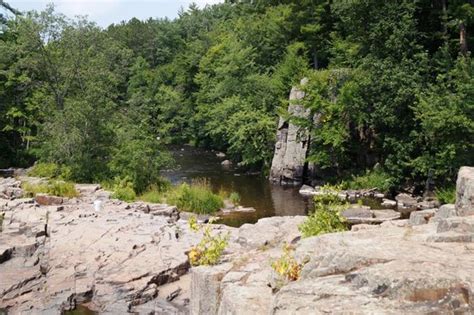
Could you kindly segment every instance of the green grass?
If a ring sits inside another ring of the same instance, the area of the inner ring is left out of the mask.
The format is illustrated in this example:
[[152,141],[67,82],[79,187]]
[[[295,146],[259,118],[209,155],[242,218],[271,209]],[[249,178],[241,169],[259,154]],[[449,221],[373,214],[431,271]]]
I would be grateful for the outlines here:
[[144,193],[137,198],[139,200],[151,203],[161,203],[163,199],[163,193],[159,191],[155,190],[152,189]]
[[69,182],[54,180],[50,180],[49,182],[40,184],[34,184],[27,182],[22,183],[22,188],[25,192],[27,196],[33,197],[40,193],[43,193],[56,196],[71,198],[79,196],[79,194],[75,187],[73,183]]
[[222,197],[213,193],[208,182],[203,179],[201,180],[192,181],[191,185],[187,184],[182,184],[169,191],[166,199],[167,203],[172,204],[177,206],[179,210],[192,212],[200,214],[213,214],[224,206],[224,202]]
[[[128,202],[132,202],[136,200],[152,203],[160,203],[165,202],[171,205],[176,205],[179,210],[202,214],[210,214],[214,213],[223,207],[225,198],[221,195],[213,193],[208,181],[204,179],[195,180],[190,184],[183,184],[173,187],[166,181],[153,185],[141,195],[137,195],[133,188],[132,184],[124,180],[118,180],[112,189],[113,191],[112,198],[119,199]],[[241,197],[234,193],[233,200],[235,201]]]
[[441,204],[454,204],[456,201],[456,187],[454,186],[448,186],[443,188],[439,188],[435,190],[435,194],[438,200]]
[[353,190],[362,189],[371,189],[375,188],[382,192],[386,192],[390,190],[394,185],[393,179],[386,173],[381,170],[374,170],[370,171],[366,171],[365,174],[360,175],[356,176],[352,176],[349,180],[343,181],[342,184],[343,189],[355,189]]

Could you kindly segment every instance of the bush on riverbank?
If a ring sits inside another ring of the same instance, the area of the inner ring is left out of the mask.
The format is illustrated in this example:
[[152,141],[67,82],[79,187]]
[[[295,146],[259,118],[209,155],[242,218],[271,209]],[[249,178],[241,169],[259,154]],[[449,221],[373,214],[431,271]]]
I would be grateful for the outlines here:
[[27,182],[22,183],[22,188],[27,196],[33,197],[40,193],[43,193],[56,196],[70,198],[77,197],[79,194],[75,187],[73,183],[56,180],[52,180],[46,183],[34,184]]
[[148,191],[147,191],[138,197],[139,200],[150,203],[161,203],[163,199],[162,193],[156,190],[152,189]]
[[[104,182],[103,186],[113,190],[112,198],[119,199],[128,202],[139,200],[151,203],[166,203],[177,206],[179,210],[191,212],[199,214],[212,214],[224,207],[224,200],[227,196],[222,193],[218,194],[213,193],[209,182],[205,179],[194,180],[191,184],[184,183],[177,186],[173,186],[167,181],[162,179],[159,183],[151,186],[143,194],[139,195],[134,191],[133,186],[128,180],[120,180],[113,184]],[[237,193],[232,192],[229,197],[233,203],[240,201],[240,197]]]
[[172,204],[177,206],[179,210],[192,212],[200,214],[210,214],[216,212],[224,206],[224,201],[222,197],[212,192],[209,182],[203,179],[194,181],[190,185],[185,183],[177,186],[168,193],[166,199],[167,203]]
[[386,192],[390,190],[394,185],[394,181],[392,177],[383,171],[378,169],[372,170],[367,170],[364,174],[356,176],[353,175],[350,179],[342,182],[342,189],[352,189],[356,190],[361,189],[376,189],[382,192]]
[[326,194],[314,196],[314,210],[298,228],[304,237],[316,236],[322,234],[346,231],[348,227],[343,217],[340,212],[346,209],[348,205],[346,201],[341,200],[338,195],[338,190],[326,185],[323,189]]

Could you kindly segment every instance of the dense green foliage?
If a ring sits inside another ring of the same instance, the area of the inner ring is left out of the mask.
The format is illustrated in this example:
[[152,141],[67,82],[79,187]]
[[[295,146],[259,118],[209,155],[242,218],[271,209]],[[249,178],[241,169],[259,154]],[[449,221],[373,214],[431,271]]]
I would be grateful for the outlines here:
[[[270,0],[227,1],[200,10],[193,4],[175,20],[162,19],[132,20],[102,29],[84,19],[70,20],[48,8],[44,13],[32,12],[0,22],[0,167],[29,165],[34,160],[60,165],[66,174],[53,173],[77,181],[125,181],[139,195],[159,180],[159,169],[171,162],[162,145],[170,143],[188,143],[224,151],[240,165],[251,168],[267,168],[271,162],[278,114],[284,114],[289,90],[304,76],[309,77],[304,105],[311,110],[317,121],[294,121],[311,129],[311,149],[308,160],[315,163],[323,173],[345,177],[351,173],[373,168],[378,162],[385,174],[394,179],[391,184],[424,180],[429,177],[448,183],[453,179],[460,165],[474,163],[474,96],[473,65],[470,49],[473,45],[474,11],[472,1],[450,0],[390,1]],[[376,179],[361,178],[354,182],[371,181]]]

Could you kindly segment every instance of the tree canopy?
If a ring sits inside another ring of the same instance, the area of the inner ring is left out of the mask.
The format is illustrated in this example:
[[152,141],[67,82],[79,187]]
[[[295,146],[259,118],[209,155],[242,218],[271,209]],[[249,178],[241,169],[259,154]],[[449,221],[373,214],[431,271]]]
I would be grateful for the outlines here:
[[[36,160],[58,163],[67,167],[70,178],[80,181],[126,178],[140,191],[157,179],[159,168],[170,162],[163,145],[174,143],[195,145],[225,151],[243,167],[267,169],[271,162],[278,118],[287,108],[290,88],[308,76],[304,105],[320,118],[318,122],[311,120],[296,123],[311,129],[311,149],[307,159],[329,174],[343,175],[380,165],[399,182],[423,180],[430,175],[444,181],[452,180],[459,166],[474,163],[474,88],[471,49],[474,44],[474,1],[448,0],[393,1],[368,0],[364,1],[323,0],[273,1],[264,0],[229,1],[199,9],[193,4],[175,19],[133,19],[102,29],[84,18],[70,19],[55,12],[52,6],[43,12],[29,12],[1,20],[0,42],[0,167],[29,165]],[[10,10],[4,1],[0,5]]]

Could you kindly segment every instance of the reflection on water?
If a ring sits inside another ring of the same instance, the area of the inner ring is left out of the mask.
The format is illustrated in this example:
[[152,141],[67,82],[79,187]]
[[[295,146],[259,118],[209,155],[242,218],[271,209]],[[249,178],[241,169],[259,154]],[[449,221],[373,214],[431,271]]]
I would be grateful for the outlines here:
[[247,207],[253,207],[258,211],[251,213],[234,213],[224,216],[221,222],[233,226],[239,226],[244,223],[255,223],[259,218],[273,216],[305,215],[307,207],[307,202],[298,192],[298,188],[292,187],[284,187],[272,184],[264,177],[260,175],[241,173],[234,168],[228,168],[221,166],[222,159],[217,158],[215,153],[187,146],[180,148],[171,147],[170,149],[177,163],[176,169],[163,171],[163,176],[167,177],[172,183],[189,182],[193,179],[198,178],[208,178],[214,191],[217,192],[221,189],[229,192],[234,191],[238,193],[241,197],[241,205]]

